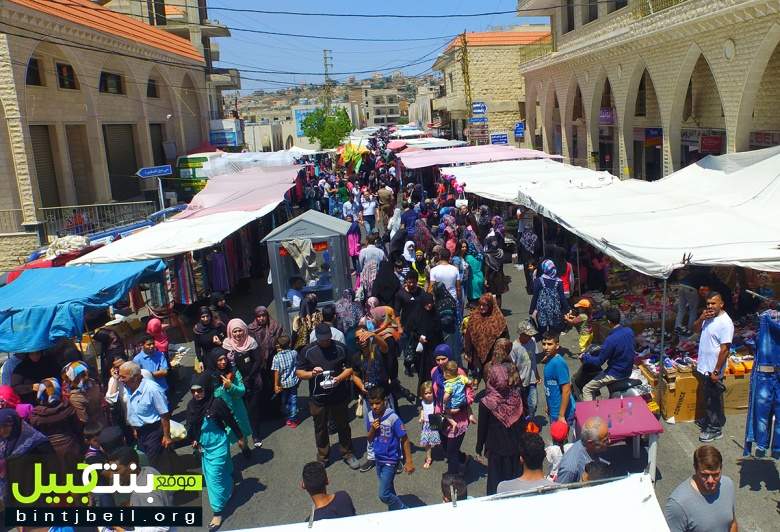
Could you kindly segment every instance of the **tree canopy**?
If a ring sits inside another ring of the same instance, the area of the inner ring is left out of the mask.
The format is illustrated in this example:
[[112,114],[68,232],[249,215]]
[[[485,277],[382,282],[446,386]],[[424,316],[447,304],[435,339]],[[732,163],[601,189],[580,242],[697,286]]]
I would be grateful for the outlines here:
[[314,111],[305,117],[302,123],[302,129],[304,133],[308,138],[310,142],[319,142],[321,149],[327,149],[334,148],[340,145],[345,137],[352,131],[352,125],[345,109],[341,108],[334,109],[329,115],[324,108],[319,108]]

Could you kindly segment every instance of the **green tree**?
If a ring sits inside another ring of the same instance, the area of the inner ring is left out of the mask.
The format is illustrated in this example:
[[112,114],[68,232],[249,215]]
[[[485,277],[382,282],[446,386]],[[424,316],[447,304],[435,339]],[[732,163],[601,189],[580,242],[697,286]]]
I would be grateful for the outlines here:
[[338,108],[327,114],[324,108],[318,108],[304,118],[302,125],[302,129],[304,133],[312,143],[319,142],[321,149],[327,149],[334,148],[340,145],[343,140],[352,130],[352,124],[344,108]]

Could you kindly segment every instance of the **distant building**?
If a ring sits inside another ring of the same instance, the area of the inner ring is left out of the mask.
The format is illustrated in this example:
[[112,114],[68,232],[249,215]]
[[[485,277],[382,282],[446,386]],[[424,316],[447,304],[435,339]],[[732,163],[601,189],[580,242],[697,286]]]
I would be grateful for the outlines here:
[[362,116],[361,127],[376,126],[388,126],[397,124],[401,116],[400,107],[399,108],[400,100],[399,90],[392,88],[374,89],[369,86],[364,84],[362,88],[360,97],[362,102],[361,111]]
[[[505,134],[508,143],[517,145],[520,141],[514,137],[515,124],[526,120],[526,105],[525,86],[517,66],[526,58],[549,52],[552,47],[549,28],[544,26],[521,26],[512,31],[466,33],[466,54],[469,60],[464,62],[462,37],[455,37],[434,63],[433,69],[443,73],[443,90],[441,95],[433,101],[433,109],[445,127],[449,125],[449,133],[452,138],[468,140],[473,144],[488,144],[492,134]],[[474,117],[468,105],[469,92],[472,103],[485,104]],[[468,72],[469,84],[464,83],[464,72]]]
[[432,104],[434,99],[438,96],[439,90],[438,86],[431,85],[417,86],[416,94],[414,101],[410,103],[408,111],[410,124],[415,124],[423,128],[433,122],[432,113]]

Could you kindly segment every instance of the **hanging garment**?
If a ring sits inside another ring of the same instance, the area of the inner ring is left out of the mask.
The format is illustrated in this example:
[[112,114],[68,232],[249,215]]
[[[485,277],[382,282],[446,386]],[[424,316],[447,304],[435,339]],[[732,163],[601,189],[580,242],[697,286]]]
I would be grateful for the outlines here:
[[244,227],[239,231],[240,244],[239,249],[241,253],[241,257],[240,278],[249,278],[251,275],[251,263],[252,265],[251,257],[252,251],[250,233],[249,227]]
[[211,286],[210,285],[211,291],[228,292],[230,291],[230,285],[227,270],[227,266],[224,254],[216,252],[209,254],[208,261],[208,274]]
[[311,240],[309,239],[294,239],[281,242],[281,244],[295,262],[301,273],[301,275],[307,284],[311,280],[317,268],[316,259]]
[[224,240],[224,252],[227,268],[228,282],[231,289],[237,284],[238,278],[238,272],[240,265],[237,249],[236,241],[236,237],[234,236]]
[[746,424],[745,444],[743,455],[751,455],[753,442],[761,452],[771,448],[772,455],[776,458],[780,458],[780,321],[776,312],[768,311],[761,315],[756,346],[756,356],[751,374],[750,391]]

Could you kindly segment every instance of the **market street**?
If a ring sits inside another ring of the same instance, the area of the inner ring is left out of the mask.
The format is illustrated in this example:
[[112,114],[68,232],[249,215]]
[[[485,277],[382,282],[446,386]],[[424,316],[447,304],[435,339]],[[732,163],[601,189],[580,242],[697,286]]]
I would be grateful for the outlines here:
[[[249,467],[234,447],[234,463],[244,479],[238,486],[226,520],[228,530],[304,521],[310,511],[310,500],[299,484],[302,465],[314,459],[315,454],[312,421],[308,418],[296,429],[286,428],[282,418],[277,422],[263,425],[267,432],[262,449],[254,452],[253,462]],[[774,511],[754,512],[750,508],[773,508],[778,505],[777,494],[780,489],[780,468],[775,460],[751,458],[741,462],[742,450],[734,440],[741,442],[744,437],[744,415],[730,415],[727,421],[723,439],[714,443],[724,455],[724,473],[734,479],[740,488],[737,492],[737,508],[741,531],[768,532],[776,528],[777,515]],[[698,445],[698,430],[694,423],[664,424],[664,432],[659,441],[656,495],[662,506],[675,486],[690,475],[692,452]],[[327,468],[331,490],[345,490],[351,495],[358,513],[383,512],[387,508],[376,498],[376,476],[374,471],[363,473],[350,470],[338,457],[338,448],[334,446],[331,465]],[[418,449],[413,455],[417,470],[412,476],[398,475],[396,482],[397,490],[410,506],[441,503],[440,479],[445,467],[440,455],[429,470],[422,470],[423,453]],[[522,283],[520,273],[508,266],[506,273],[513,277],[512,289],[505,296],[505,308],[512,310],[512,315],[506,318],[512,327],[527,316],[529,297],[519,287]],[[614,447],[607,458],[614,461],[616,474],[642,471],[646,463],[645,450],[638,462],[632,459],[629,445]],[[467,470],[469,496],[485,496],[485,467],[471,460]],[[400,400],[401,413],[413,440],[417,441],[420,428],[416,421],[417,411],[406,400]],[[252,300],[239,296],[231,301],[237,314],[249,316],[254,306],[271,302]],[[350,425],[357,450],[365,447],[364,419],[356,417]],[[467,434],[462,450],[473,456],[477,427],[472,427]],[[562,345],[570,349],[576,349],[576,333],[570,332],[562,337]],[[413,389],[416,378],[402,377],[404,385]],[[537,413],[543,412],[544,395],[541,391]],[[573,372],[580,362],[568,358],[568,364]],[[254,281],[255,292],[263,292],[263,283]],[[545,439],[549,440],[549,426],[544,426],[542,433]],[[204,520],[208,519],[208,506],[204,501]],[[302,384],[299,388],[300,395],[306,395],[306,386]],[[190,452],[184,447],[180,453]]]

